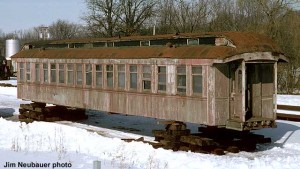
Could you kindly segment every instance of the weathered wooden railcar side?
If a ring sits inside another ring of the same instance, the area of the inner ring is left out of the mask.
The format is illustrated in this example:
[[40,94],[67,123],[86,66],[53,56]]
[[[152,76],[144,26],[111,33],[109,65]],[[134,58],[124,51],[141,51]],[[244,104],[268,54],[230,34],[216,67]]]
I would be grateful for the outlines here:
[[[286,60],[281,51],[266,37],[256,34],[228,32],[230,33],[214,33],[201,35],[169,36],[163,36],[157,39],[150,37],[148,47],[142,46],[146,38],[142,38],[139,42],[141,46],[127,47],[104,47],[88,49],[54,49],[46,48],[25,50],[17,54],[12,58],[18,63],[18,98],[40,102],[79,108],[90,109],[163,119],[202,124],[212,126],[218,126],[238,130],[247,130],[265,127],[273,127],[275,122],[277,84],[277,62]],[[156,44],[159,39],[163,42],[180,42],[182,45],[170,44],[166,46],[150,45],[153,38]],[[130,44],[127,38],[123,41],[119,39],[114,43]],[[198,45],[189,45],[189,41],[197,39]],[[103,43],[107,44],[115,42],[106,39]],[[200,41],[210,42],[208,44],[200,44]],[[66,42],[68,47],[74,41]],[[138,37],[132,38],[137,41]],[[55,45],[60,43],[55,41]]]

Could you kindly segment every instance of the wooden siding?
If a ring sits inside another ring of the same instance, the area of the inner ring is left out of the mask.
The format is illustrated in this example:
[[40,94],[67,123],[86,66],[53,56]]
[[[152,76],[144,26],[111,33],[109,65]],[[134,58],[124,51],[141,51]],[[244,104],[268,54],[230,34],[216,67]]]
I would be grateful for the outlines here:
[[[137,93],[121,92],[87,89],[82,90],[82,88],[58,87],[42,85],[22,84],[18,84],[18,98],[25,98],[29,100],[73,107],[98,110],[133,115],[157,118],[162,119],[174,120],[204,124],[208,124],[207,120],[211,115],[207,115],[207,101],[205,98],[201,99],[195,97],[191,98],[176,96],[152,95],[144,93]],[[35,91],[33,92],[25,92],[27,91]]]
[[[187,82],[187,89],[186,94],[177,94],[176,73],[176,65],[184,63],[194,63],[190,61],[178,61],[169,59],[147,60],[89,60],[59,59],[55,60],[19,59],[20,62],[40,63],[44,63],[48,64],[48,81],[50,81],[50,64],[65,64],[69,63],[76,64],[92,64],[95,71],[95,64],[102,64],[103,68],[103,80],[106,81],[105,65],[109,64],[120,65],[125,65],[126,75],[125,89],[119,89],[117,86],[118,81],[117,74],[117,66],[114,66],[114,88],[108,88],[105,85],[101,88],[97,88],[95,82],[95,72],[92,73],[93,84],[89,86],[84,84],[80,85],[67,85],[66,80],[62,85],[57,81],[54,83],[36,83],[33,78],[30,82],[18,82],[18,98],[29,100],[54,104],[59,105],[112,112],[163,119],[174,120],[203,124],[215,125],[215,119],[214,110],[210,110],[214,107],[214,95],[209,94],[214,92],[214,87],[210,83],[214,82],[214,68],[207,64],[212,63],[205,61],[203,62],[199,61],[196,63],[203,63],[202,68],[202,73],[203,93],[199,95],[194,95],[192,89],[192,77],[191,73],[192,65],[186,65],[187,72],[186,76]],[[151,81],[152,89],[148,92],[142,91],[142,65],[151,65],[152,69],[152,76]],[[157,66],[161,65],[167,68],[166,82],[167,88],[165,93],[158,92]],[[136,90],[129,90],[129,65],[138,65],[138,86]],[[31,64],[31,76],[35,76],[34,64]],[[83,68],[83,82],[85,82],[85,65]],[[43,80],[43,72],[41,68],[40,76]],[[64,74],[67,75],[66,66],[64,66],[65,70]],[[59,73],[57,69],[56,74],[58,80]],[[75,67],[74,74],[77,71]],[[210,80],[208,81],[208,76]]]
[[214,65],[215,69],[215,104],[216,124],[219,125],[226,125],[227,119],[229,119],[229,100],[230,92],[229,94],[230,85],[229,78],[230,80],[229,73],[229,68],[228,64],[216,64]]

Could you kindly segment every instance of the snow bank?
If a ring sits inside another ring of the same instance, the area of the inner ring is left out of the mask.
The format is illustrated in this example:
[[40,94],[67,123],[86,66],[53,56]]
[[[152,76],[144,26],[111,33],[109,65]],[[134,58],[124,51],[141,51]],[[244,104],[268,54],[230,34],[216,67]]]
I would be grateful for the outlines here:
[[[235,169],[246,168],[268,168],[272,169],[281,168],[300,168],[300,143],[291,143],[286,144],[278,142],[268,146],[259,146],[260,151],[253,153],[242,152],[238,154],[230,154],[223,156],[219,156],[186,152],[174,152],[169,150],[159,149],[153,149],[150,145],[138,142],[127,143],[118,138],[108,138],[100,135],[94,132],[54,123],[40,122],[36,122],[29,124],[8,121],[4,119],[0,119],[0,151],[0,155],[3,156],[8,153],[26,161],[31,160],[44,161],[46,156],[50,156],[48,161],[71,161],[73,168],[79,168],[91,166],[93,160],[99,160],[105,162],[102,164],[109,168],[184,168],[188,169],[192,168],[219,169],[231,168]],[[0,166],[4,164],[7,158],[0,160]],[[299,127],[298,122],[294,130]],[[300,137],[297,135],[298,142]],[[26,154],[30,154],[28,158]]]

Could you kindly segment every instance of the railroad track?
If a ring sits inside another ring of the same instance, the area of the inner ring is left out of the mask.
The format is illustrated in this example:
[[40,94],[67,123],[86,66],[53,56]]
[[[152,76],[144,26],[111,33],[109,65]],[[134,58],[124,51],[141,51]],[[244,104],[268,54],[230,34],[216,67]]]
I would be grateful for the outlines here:
[[[292,121],[300,121],[300,106],[283,105],[277,105],[277,119]],[[286,110],[291,112],[287,112],[285,113],[281,112],[281,110]]]

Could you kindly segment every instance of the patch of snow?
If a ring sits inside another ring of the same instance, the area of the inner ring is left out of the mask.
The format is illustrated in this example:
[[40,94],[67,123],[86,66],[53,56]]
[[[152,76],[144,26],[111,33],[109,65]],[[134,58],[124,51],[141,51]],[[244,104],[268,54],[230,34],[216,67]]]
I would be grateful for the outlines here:
[[300,106],[300,95],[277,95],[277,104],[286,105],[291,105]]

